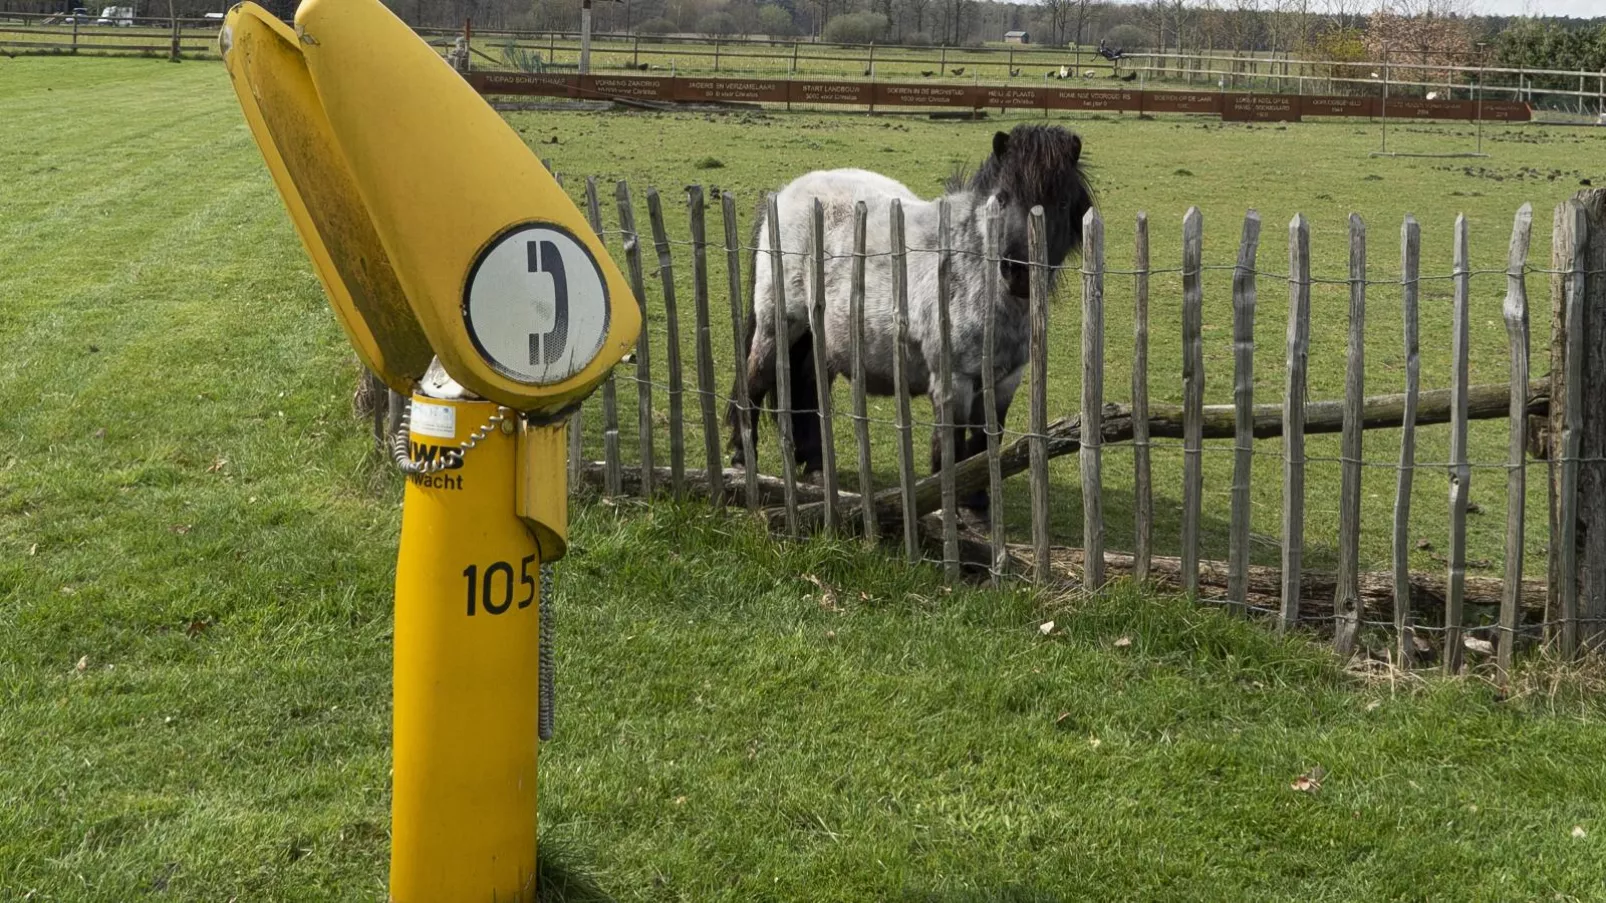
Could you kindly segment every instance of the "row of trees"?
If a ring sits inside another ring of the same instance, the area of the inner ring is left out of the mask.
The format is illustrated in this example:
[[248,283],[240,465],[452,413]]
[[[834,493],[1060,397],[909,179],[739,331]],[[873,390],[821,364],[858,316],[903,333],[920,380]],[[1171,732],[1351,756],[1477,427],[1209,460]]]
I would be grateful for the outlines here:
[[[1236,51],[1314,56],[1340,62],[1380,58],[1385,50],[1400,61],[1462,63],[1477,60],[1538,68],[1599,69],[1606,58],[1606,20],[1538,19],[1474,16],[1468,0],[1317,0],[1143,0],[1118,3],[1107,0],[1039,0],[1030,4],[993,0],[593,0],[594,27],[601,33],[815,36],[832,41],[960,45],[999,41],[1006,30],[1028,30],[1037,45],[1095,44],[1102,39],[1130,50]],[[402,17],[415,24],[450,26],[471,18],[480,28],[572,31],[578,25],[580,0],[386,0]]]
[[[1592,27],[1567,28],[1553,21],[1520,20],[1501,32],[1497,43],[1499,63],[1504,66],[1537,69],[1606,71],[1606,22]],[[1532,78],[1535,86],[1567,90],[1577,88],[1576,82],[1560,76],[1540,76]]]

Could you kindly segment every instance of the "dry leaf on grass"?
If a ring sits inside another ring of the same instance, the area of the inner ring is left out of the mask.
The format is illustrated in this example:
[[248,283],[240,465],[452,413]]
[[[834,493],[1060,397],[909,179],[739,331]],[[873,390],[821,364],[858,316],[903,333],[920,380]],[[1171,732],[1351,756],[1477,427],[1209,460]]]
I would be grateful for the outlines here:
[[75,672],[82,673],[87,670],[89,663],[89,656],[84,654],[77,662],[75,666]]
[[1038,628],[1041,635],[1046,636],[1050,635],[1056,626],[1054,621],[1050,620],[1040,624]]
[[1130,647],[1132,644],[1132,640],[1130,636],[1123,636],[1118,638],[1113,642],[1113,646],[1120,648]]
[[1580,839],[1587,837],[1587,831],[1580,825],[1576,825],[1572,828],[1571,835],[1572,837]]
[[1291,789],[1301,792],[1310,793],[1317,793],[1321,788],[1321,783],[1326,774],[1325,768],[1317,764],[1305,773],[1298,776],[1290,783]]
[[813,584],[820,590],[818,601],[819,606],[824,610],[835,613],[840,613],[844,610],[840,604],[837,592],[814,574],[804,574],[804,579]]

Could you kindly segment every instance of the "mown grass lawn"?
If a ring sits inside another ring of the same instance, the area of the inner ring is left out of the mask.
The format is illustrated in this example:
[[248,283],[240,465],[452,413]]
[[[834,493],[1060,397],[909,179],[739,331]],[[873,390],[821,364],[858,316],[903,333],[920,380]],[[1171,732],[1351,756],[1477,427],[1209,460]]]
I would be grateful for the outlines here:
[[[1144,900],[1581,900],[1606,898],[1602,768],[1606,713],[1590,676],[1530,665],[1505,699],[1479,680],[1367,680],[1345,675],[1318,645],[1123,586],[1098,602],[941,587],[935,573],[847,543],[774,544],[746,523],[692,507],[588,504],[576,507],[573,552],[560,568],[560,735],[543,749],[542,834],[567,867],[621,900],[995,901]],[[0,900],[382,900],[387,851],[390,597],[400,492],[346,408],[355,369],[215,64],[29,59],[0,63],[0,438]],[[579,136],[610,139],[612,173],[676,186],[695,177],[676,155],[723,156],[734,188],[771,183],[780,125],[745,130],[692,117],[517,117],[519,126],[557,135],[565,171],[602,169]],[[934,173],[983,129],[819,117],[785,121],[804,140],[898,142],[889,164]],[[1130,126],[1136,143],[1169,125],[1091,121],[1082,128],[1112,143]],[[1232,203],[1230,169],[1198,167],[1191,182]],[[1332,183],[1320,190],[1386,214],[1395,203]],[[1315,793],[1290,787],[1320,767]],[[650,150],[639,143],[647,127],[667,136]],[[1200,143],[1240,139],[1213,127]],[[1298,188],[1266,188],[1292,204]],[[1504,220],[1509,197],[1484,214]]]

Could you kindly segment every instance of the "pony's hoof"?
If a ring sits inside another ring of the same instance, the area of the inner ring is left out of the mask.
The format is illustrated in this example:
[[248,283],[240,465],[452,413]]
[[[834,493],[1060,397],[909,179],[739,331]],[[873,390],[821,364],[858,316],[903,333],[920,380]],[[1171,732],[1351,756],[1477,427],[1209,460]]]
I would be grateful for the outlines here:
[[984,516],[990,512],[990,498],[986,492],[977,492],[967,495],[959,500],[960,507]]

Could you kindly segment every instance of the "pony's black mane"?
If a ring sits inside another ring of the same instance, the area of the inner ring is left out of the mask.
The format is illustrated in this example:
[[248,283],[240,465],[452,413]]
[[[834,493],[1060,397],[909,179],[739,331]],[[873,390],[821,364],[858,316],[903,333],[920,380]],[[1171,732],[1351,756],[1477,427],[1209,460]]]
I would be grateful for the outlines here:
[[1014,201],[1049,208],[1067,206],[1084,210],[1093,204],[1093,192],[1079,163],[1081,144],[1079,137],[1063,127],[1037,124],[1021,124],[1008,133],[1006,151],[1002,156],[991,153],[967,180],[964,169],[957,169],[949,181],[949,191],[968,190],[980,193],[1008,192]]

